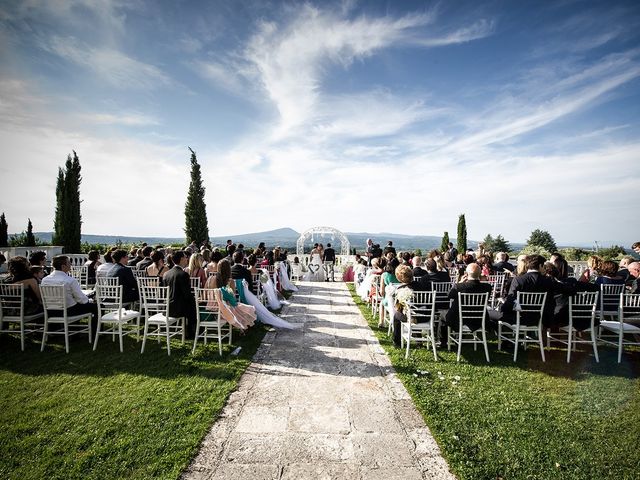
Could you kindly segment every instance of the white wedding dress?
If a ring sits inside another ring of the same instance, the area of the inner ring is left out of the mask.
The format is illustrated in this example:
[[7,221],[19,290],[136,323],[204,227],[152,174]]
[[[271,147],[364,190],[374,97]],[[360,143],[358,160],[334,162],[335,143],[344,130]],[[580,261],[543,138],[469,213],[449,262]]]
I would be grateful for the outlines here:
[[313,253],[310,262],[307,267],[308,271],[304,277],[304,281],[315,282],[323,282],[325,279],[325,271],[324,271],[322,259],[319,253]]

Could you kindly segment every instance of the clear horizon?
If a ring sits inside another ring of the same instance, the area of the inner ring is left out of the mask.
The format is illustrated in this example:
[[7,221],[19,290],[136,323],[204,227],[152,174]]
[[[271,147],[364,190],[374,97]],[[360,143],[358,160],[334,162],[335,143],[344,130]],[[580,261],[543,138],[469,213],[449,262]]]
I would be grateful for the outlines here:
[[455,235],[458,215],[465,212],[469,239],[501,234],[510,241],[522,244],[536,227],[550,232],[558,244],[621,244],[625,247],[638,240],[631,222],[640,196],[640,4],[633,1],[500,2],[360,1],[352,0],[317,2],[204,1],[36,0],[0,3],[0,141],[3,146],[1,204],[11,231],[23,231],[30,217],[37,232],[52,230],[57,170],[75,149],[82,165],[83,231],[139,232],[144,237],[181,237],[189,175],[189,146],[196,151],[203,175],[210,232],[267,231],[286,223],[299,232],[316,225],[330,225],[343,231],[390,231],[408,235]]

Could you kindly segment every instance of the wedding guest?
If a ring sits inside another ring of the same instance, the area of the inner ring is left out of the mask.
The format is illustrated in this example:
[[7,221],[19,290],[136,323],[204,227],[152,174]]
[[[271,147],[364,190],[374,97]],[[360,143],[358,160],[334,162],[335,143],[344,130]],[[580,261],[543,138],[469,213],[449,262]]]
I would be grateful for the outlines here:
[[[207,289],[211,289],[216,288],[220,289],[220,294],[224,304],[220,305],[221,311],[221,315],[227,322],[244,331],[249,327],[253,325],[257,317],[255,307],[238,302],[235,296],[235,283],[231,277],[231,266],[229,261],[225,258],[219,262],[217,275],[208,279],[206,286]],[[225,308],[229,308],[229,312],[225,312]]]
[[427,271],[427,276],[430,282],[450,282],[451,280],[449,273],[445,271],[439,271],[437,268],[437,263],[433,258],[429,258],[425,263],[425,267]]
[[488,280],[489,275],[492,275],[494,271],[491,259],[488,255],[483,255],[478,258],[476,263],[480,266],[481,270],[481,274],[482,280]]
[[236,245],[232,243],[227,245],[226,250],[227,254],[225,258],[231,263],[233,262],[232,257],[235,252],[236,248]]
[[208,264],[211,260],[211,250],[207,249],[208,248],[204,248],[200,250],[203,258],[203,261],[202,268],[206,268]]
[[400,256],[402,260],[402,264],[405,265],[412,267],[411,266],[411,253],[409,252],[402,252]]
[[264,256],[266,249],[265,244],[264,242],[260,242],[258,246],[255,250],[254,255],[255,253],[256,257],[260,258]]
[[32,275],[36,280],[38,284],[40,284],[42,280],[46,275],[46,272],[43,266],[32,266],[28,269]]
[[174,265],[164,276],[163,281],[169,288],[168,296],[169,308],[169,315],[172,317],[183,317],[187,318],[186,327],[187,338],[193,338],[195,334],[196,318],[196,311],[195,300],[191,290],[189,275],[184,269],[188,263],[187,257],[184,251],[178,250],[171,255]]
[[201,287],[206,284],[207,276],[206,271],[202,268],[203,258],[200,253],[195,253],[190,256],[188,266],[185,270],[191,278],[199,278],[199,284]]
[[252,254],[248,256],[248,262],[249,270],[252,275],[259,274],[261,273],[261,269],[260,271],[256,266],[257,262],[257,256],[254,254]]
[[640,294],[640,287],[638,281],[640,278],[640,262],[633,262],[628,265],[628,269],[630,274],[627,280],[628,293]]
[[[89,300],[89,298],[83,293],[79,283],[74,277],[69,274],[71,270],[71,264],[68,256],[62,255],[58,255],[52,259],[53,272],[42,279],[41,286],[54,285],[63,285],[65,294],[67,309],[67,315],[74,316],[89,313],[92,315],[92,331],[96,332],[97,322],[97,305]],[[50,311],[49,315],[57,316],[62,313],[59,311]]]
[[261,263],[261,266],[267,266],[274,265],[274,256],[273,251],[267,251],[263,260]]
[[640,242],[636,242],[632,244],[632,249],[636,254],[640,255]]
[[371,265],[371,261],[373,257],[373,242],[371,238],[367,238],[366,241],[365,250],[365,254],[367,258],[367,263],[370,267]]
[[110,271],[114,266],[112,255],[112,250],[107,250],[104,255],[104,263],[98,266],[96,270],[96,278],[100,278],[107,277]]
[[447,254],[448,253],[449,253],[452,259],[454,262],[458,255],[458,251],[457,250],[454,246],[452,242],[449,242],[447,246],[448,246]]
[[173,258],[173,252],[169,253],[168,253],[165,258],[167,267],[170,269],[168,270],[172,269],[175,265]]
[[599,274],[600,274],[595,280],[595,285],[608,284],[624,284],[626,280],[618,275],[618,266],[615,261],[607,260],[600,263]]
[[413,259],[413,268],[412,272],[414,279],[418,279],[427,274],[427,272],[422,266],[422,258],[419,256],[414,256]]
[[[402,323],[407,322],[407,314],[405,311],[406,306],[402,303],[397,302],[395,306],[395,312],[392,320],[394,325],[393,332],[393,342],[395,347],[400,348],[401,344]],[[395,271],[395,276],[400,283],[396,288],[396,292],[401,289],[411,289],[414,278],[411,268],[407,265],[399,265]],[[420,316],[415,319],[418,322],[423,322],[429,320]]]
[[380,308],[380,315],[379,326],[380,328],[384,327],[384,323],[386,308],[388,305],[388,299],[385,292],[388,286],[393,283],[400,283],[395,275],[395,271],[399,264],[398,258],[393,257],[387,264],[381,276],[380,287],[380,294],[382,298],[382,308]]
[[153,249],[151,246],[147,246],[142,249],[142,253],[143,259],[139,262],[136,265],[136,269],[139,270],[146,270],[148,266],[150,266],[153,262],[152,258],[151,260],[151,255],[153,251]]
[[[11,257],[8,263],[8,268],[9,276],[6,282],[10,284],[24,284],[24,311],[25,315],[32,315],[42,311],[42,300],[38,282],[31,271],[26,258],[21,256]],[[43,266],[34,266],[33,268],[39,268],[42,272]]]
[[112,258],[114,262],[114,266],[110,270],[107,277],[116,278],[118,279],[118,284],[122,286],[123,295],[122,295],[123,303],[131,303],[139,300],[139,294],[137,282],[134,276],[132,269],[127,266],[128,260],[127,251],[119,249],[112,253]]
[[[233,241],[230,239],[229,238],[226,242],[225,249],[226,256],[231,256],[229,255],[233,254],[233,251],[229,252],[229,248],[232,244],[233,246]],[[234,251],[235,249],[235,245],[233,249]]]
[[8,267],[6,262],[7,262],[6,258],[4,254],[0,253],[0,274],[5,273],[8,271]]
[[516,268],[508,261],[509,257],[507,253],[503,252],[498,252],[495,257],[496,261],[493,266],[495,271],[501,273],[506,270],[509,272],[513,272]]
[[633,257],[629,256],[630,255],[626,255],[624,256],[623,256],[619,263],[619,265],[618,276],[622,278],[626,281],[628,280],[630,273],[628,269],[628,265],[634,261]]
[[[138,263],[144,259],[144,257],[142,254],[142,248],[138,248],[133,247],[130,252],[129,257],[130,258],[127,264],[127,265],[131,267],[135,267]],[[133,251],[133,257],[131,254]],[[135,248],[135,252],[134,253],[134,248]]]
[[[575,292],[591,291],[592,292],[599,291],[599,288],[590,283],[579,282],[573,277],[564,276],[558,267],[559,263],[562,267],[562,262],[565,258],[555,258],[553,262],[545,262],[543,269],[543,273],[555,281],[568,286],[573,290],[569,293],[565,292],[555,293],[554,298],[555,305],[553,319],[551,327],[555,329],[559,327],[568,326],[569,322],[569,298],[573,296]],[[590,319],[578,318],[574,320],[574,327],[578,330],[583,330],[590,327]]]
[[390,240],[389,240],[383,252],[383,253],[386,257],[387,253],[393,253],[394,255],[396,254],[396,250],[394,246],[393,248],[393,242]]
[[46,252],[42,251],[35,251],[30,254],[29,259],[29,265],[34,266],[41,266],[46,267],[46,259],[47,257]]
[[100,256],[99,251],[93,250],[89,252],[87,261],[85,264],[87,267],[87,281],[88,285],[95,285],[96,281],[97,268],[102,264],[99,260]]
[[235,280],[238,279],[242,279],[246,280],[248,286],[251,291],[255,294],[255,287],[253,283],[252,273],[243,265],[244,255],[242,251],[235,251],[233,261],[235,262],[231,268],[231,278]]
[[522,255],[522,254],[517,257],[516,274],[518,276],[525,274],[527,270],[526,268],[525,261],[527,255]]
[[218,250],[214,250],[211,255],[211,260],[207,265],[206,270],[208,275],[215,274],[217,273],[217,266],[219,262],[223,258],[222,253]]
[[587,267],[580,277],[578,281],[585,282],[589,282],[594,283],[599,274],[599,270],[602,264],[603,260],[602,258],[596,255],[590,255],[587,260]]
[[151,254],[151,258],[153,263],[147,267],[146,272],[148,277],[158,277],[161,281],[167,271],[168,272],[170,268],[165,263],[165,257],[161,250],[156,250]]

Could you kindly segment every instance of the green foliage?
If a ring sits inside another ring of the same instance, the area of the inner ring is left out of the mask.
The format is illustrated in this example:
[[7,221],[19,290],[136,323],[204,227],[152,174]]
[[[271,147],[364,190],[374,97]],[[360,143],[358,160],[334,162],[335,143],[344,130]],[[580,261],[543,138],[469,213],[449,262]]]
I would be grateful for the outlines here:
[[415,256],[420,256],[420,258],[423,254],[421,249],[419,248],[417,248],[414,253],[415,253]]
[[[103,243],[89,243],[85,241],[81,245],[80,252],[85,254],[91,252],[89,251],[95,250],[103,254],[111,246]],[[120,241],[120,245],[115,245],[119,247],[117,248],[122,248],[122,244]]]
[[446,252],[448,249],[448,243],[450,242],[449,235],[447,231],[445,231],[441,242],[441,247],[440,251],[442,252]]
[[544,248],[547,251],[552,253],[557,251],[557,247],[555,241],[549,232],[538,229],[531,232],[529,239],[527,241],[527,246],[536,246]]
[[8,238],[8,226],[4,212],[0,215],[0,247],[7,247],[9,239]]
[[[257,350],[266,329],[258,324],[230,345],[224,344],[223,355],[219,357],[217,343],[212,342],[205,346],[199,342],[195,355],[191,354],[191,343],[171,342],[171,356],[167,356],[165,345],[148,341],[144,355],[140,355],[140,345],[133,337],[125,338],[124,352],[108,337],[101,337],[95,353],[84,337],[72,342],[69,354],[65,354],[63,338],[51,336],[44,353],[40,352],[40,335],[28,335],[25,353],[21,353],[19,335],[1,335],[0,340],[0,423],[0,444],[4,448],[0,460],[0,477],[9,480],[48,479],[177,479],[199,449],[200,442],[218,415]],[[230,352],[238,346],[243,346],[239,356],[231,356]]]
[[487,234],[483,241],[484,245],[485,252],[491,252],[495,253],[500,252],[508,253],[511,249],[509,242],[505,240],[503,236],[500,234],[494,238],[491,234]]
[[640,361],[640,350],[625,351],[623,363],[617,364],[617,348],[599,347],[600,363],[596,363],[588,346],[580,348],[572,354],[572,363],[566,364],[566,350],[559,348],[546,349],[546,363],[541,362],[538,348],[530,348],[519,353],[517,363],[512,362],[512,353],[497,351],[495,341],[489,341],[490,364],[486,362],[482,347],[476,351],[469,345],[463,345],[461,361],[456,363],[456,351],[439,350],[437,363],[430,348],[412,346],[409,359],[404,359],[404,350],[394,348],[385,331],[377,329],[377,321],[350,285],[352,295],[389,357],[394,368],[435,438],[454,475],[461,479],[540,479],[575,480],[603,478],[636,479],[640,460],[640,450],[629,445],[636,445],[640,429],[640,381],[636,367]]
[[82,180],[81,173],[81,168],[77,154],[73,150],[73,158],[69,154],[65,166],[64,174],[59,168],[56,189],[56,209],[54,223],[54,228],[53,243],[63,246],[65,253],[79,253],[81,250],[81,235],[80,186]]
[[566,248],[564,249],[560,249],[559,251],[564,257],[568,261],[585,261],[589,256],[594,254],[595,252],[579,248]]
[[29,217],[28,222],[28,223],[25,242],[26,240],[26,246],[35,246],[36,244],[36,240],[33,233],[33,226],[31,221]]
[[519,255],[540,255],[548,259],[550,258],[552,252],[548,250],[541,246],[535,245],[526,245],[519,253]]
[[44,245],[47,244],[38,238],[34,236],[33,243],[29,244],[27,232],[24,231],[18,234],[11,235],[9,239],[8,246],[13,247],[24,247]]
[[623,256],[627,254],[623,246],[616,245],[606,248],[600,248],[597,254],[605,260],[621,260]]
[[461,214],[459,217],[457,229],[457,247],[458,253],[464,253],[467,249],[467,232],[466,225],[465,214]]
[[209,235],[206,208],[204,197],[205,195],[205,189],[202,182],[200,166],[197,161],[195,152],[189,148],[191,152],[191,180],[188,192],[185,208],[185,228],[186,242],[190,244],[193,240],[198,245],[209,241]]

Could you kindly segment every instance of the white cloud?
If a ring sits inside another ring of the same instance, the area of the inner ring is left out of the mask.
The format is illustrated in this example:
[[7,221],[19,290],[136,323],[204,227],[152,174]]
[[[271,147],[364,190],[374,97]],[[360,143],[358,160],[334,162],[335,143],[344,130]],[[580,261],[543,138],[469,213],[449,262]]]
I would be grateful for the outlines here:
[[495,23],[493,20],[481,19],[471,25],[443,35],[439,37],[429,38],[418,38],[414,40],[414,44],[430,47],[435,47],[460,44],[487,37],[494,33],[495,27]]
[[136,127],[141,126],[151,126],[160,124],[159,120],[148,115],[134,112],[121,112],[117,114],[109,113],[95,113],[79,114],[78,117],[88,123],[102,125],[120,125]]

